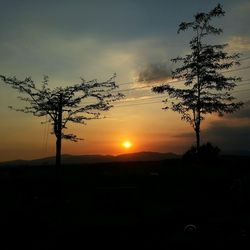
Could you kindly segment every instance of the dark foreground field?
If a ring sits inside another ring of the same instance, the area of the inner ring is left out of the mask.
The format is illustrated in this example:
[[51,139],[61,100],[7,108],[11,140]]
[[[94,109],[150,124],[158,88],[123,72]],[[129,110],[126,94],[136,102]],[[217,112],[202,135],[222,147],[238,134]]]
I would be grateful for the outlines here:
[[0,214],[1,235],[0,249],[20,248],[29,249],[60,249],[64,247],[68,249],[92,249],[97,248],[106,249],[165,249],[169,246],[189,246],[200,248],[208,248],[231,246],[239,247],[247,244],[250,233],[250,183],[249,158],[236,158],[232,157],[204,163],[186,163],[178,159],[159,162],[140,162],[63,166],[60,173],[60,178],[56,178],[54,166],[18,167],[0,168],[0,197],[1,201]]

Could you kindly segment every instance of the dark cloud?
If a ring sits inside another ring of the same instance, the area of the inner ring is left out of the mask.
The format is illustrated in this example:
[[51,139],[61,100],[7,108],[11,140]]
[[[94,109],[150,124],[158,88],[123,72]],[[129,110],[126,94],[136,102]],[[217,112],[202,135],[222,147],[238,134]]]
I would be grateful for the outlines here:
[[[214,145],[219,146],[223,150],[229,151],[234,150],[246,150],[250,148],[250,124],[245,124],[231,125],[229,120],[223,120],[221,121],[217,121],[211,122],[207,128],[201,130],[201,139],[202,143],[210,142]],[[181,133],[175,136],[178,138],[182,137],[186,144],[195,144],[195,132],[184,132],[186,133]]]
[[250,119],[250,101],[246,101],[248,102],[245,102],[243,107],[238,111],[237,111],[234,113],[230,115],[230,117],[241,118],[246,118]]
[[153,63],[148,65],[143,69],[138,74],[137,80],[140,82],[146,82],[150,83],[154,81],[159,81],[171,79],[171,72],[169,68],[167,67],[166,63]]
[[224,122],[226,121],[222,122],[213,122],[204,133],[204,138],[206,138],[206,141],[210,141],[224,149],[227,150],[238,149],[236,150],[249,149],[250,147],[250,129],[249,124],[245,125],[241,125],[233,126],[230,125],[230,122]]
[[[96,68],[96,61],[106,56],[101,54],[105,50],[111,51],[118,47],[120,51],[137,55],[143,58],[149,54],[156,55],[158,59],[145,61],[148,62],[166,60],[164,51],[158,52],[160,47],[168,49],[168,56],[174,57],[183,54],[183,48],[187,46],[191,33],[189,32],[177,36],[178,25],[183,21],[188,21],[192,19],[193,14],[199,11],[209,11],[217,4],[217,0],[205,1],[196,1],[191,4],[187,1],[179,0],[172,2],[164,0],[155,1],[151,0],[108,0],[104,1],[96,0],[75,0],[71,1],[61,0],[45,0],[41,1],[23,0],[12,0],[10,1],[1,1],[0,27],[2,35],[0,41],[0,67],[4,72],[11,70],[11,75],[22,71],[25,76],[31,72],[50,74],[56,73],[61,74],[66,71],[74,71],[80,64],[86,73]],[[242,16],[241,7],[245,9],[243,22],[237,22],[238,25],[248,25],[248,10],[243,3],[247,4],[248,0],[240,0],[236,2],[232,0],[220,0],[226,11],[225,19],[221,19],[220,24],[228,24],[230,28],[226,33],[229,37],[232,32],[234,36],[239,35],[234,28],[238,16]],[[162,41],[162,45],[150,43],[142,50],[140,41],[151,41],[153,40]],[[83,43],[89,40],[97,41],[88,46]],[[248,29],[244,29],[244,35],[249,34]],[[235,11],[235,19],[230,18]],[[110,61],[101,64],[103,65],[110,64]],[[239,10],[233,6],[240,6]],[[112,70],[118,72],[117,67]],[[148,78],[142,74],[142,78]]]

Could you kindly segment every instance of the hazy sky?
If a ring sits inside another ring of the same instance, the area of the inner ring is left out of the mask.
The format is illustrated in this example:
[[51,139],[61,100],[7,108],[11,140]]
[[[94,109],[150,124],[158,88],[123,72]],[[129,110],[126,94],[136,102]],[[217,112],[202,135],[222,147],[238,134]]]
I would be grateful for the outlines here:
[[[126,89],[145,86],[145,83],[136,83],[137,80],[143,81],[153,79],[166,80],[175,66],[169,62],[171,58],[188,53],[188,43],[193,34],[189,32],[177,34],[178,25],[183,21],[192,20],[193,15],[198,12],[207,12],[217,5],[218,1],[209,0],[178,0],[174,1],[160,0],[125,0],[103,1],[99,0],[45,1],[26,1],[0,0],[1,5],[0,26],[0,74],[11,76],[15,75],[21,79],[28,75],[39,83],[45,75],[49,75],[51,87],[70,85],[79,82],[81,76],[87,80],[96,79],[102,81],[108,79],[113,73],[117,73],[116,81],[121,90],[125,89],[126,99],[117,104],[115,108],[106,113],[107,118],[103,120],[91,121],[85,126],[71,125],[68,132],[74,132],[86,140],[76,143],[63,141],[63,154],[115,154],[138,151],[184,152],[195,140],[191,126],[180,120],[179,115],[169,111],[163,111],[161,100],[147,88],[131,91]],[[0,82],[0,131],[1,135],[0,152],[0,161],[15,159],[31,159],[54,154],[54,136],[49,134],[50,130],[40,123],[46,119],[8,110],[8,105],[19,106],[23,105],[17,98],[17,93]],[[223,149],[228,150],[236,149],[241,150],[250,148],[250,82],[249,69],[244,69],[232,73],[243,77],[243,82],[235,90],[235,96],[246,102],[245,108],[239,112],[223,118],[208,116],[202,126],[202,141],[211,141]],[[212,39],[211,43],[228,43],[228,52],[242,52],[242,58],[248,58],[250,54],[250,33],[249,29],[250,17],[250,2],[246,0],[220,1],[226,12],[225,17],[217,19],[215,23],[223,28],[224,33]],[[133,146],[128,152],[121,147],[122,140],[132,140]],[[250,66],[250,59],[242,60],[241,68]]]

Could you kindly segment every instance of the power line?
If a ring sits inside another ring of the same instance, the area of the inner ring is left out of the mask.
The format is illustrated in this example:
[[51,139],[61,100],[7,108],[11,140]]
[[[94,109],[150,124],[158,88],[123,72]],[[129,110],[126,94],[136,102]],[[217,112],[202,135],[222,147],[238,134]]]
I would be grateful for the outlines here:
[[42,151],[46,153],[47,151],[48,139],[49,133],[50,123],[47,115],[46,114],[45,121],[46,122],[42,122],[44,125],[43,134],[42,147]]
[[[150,91],[152,87],[150,86],[141,86],[143,87],[138,87],[125,89],[121,90],[121,92],[125,92],[134,90],[145,89],[150,88]],[[242,84],[237,84],[237,86],[249,84],[250,83],[244,83]],[[250,79],[244,79],[246,80],[242,80],[241,82],[249,81]],[[178,81],[173,81],[171,82],[167,82],[170,83],[174,83]]]
[[124,92],[134,90],[142,89],[149,88],[153,88],[150,86],[144,86],[140,87],[130,88],[122,90],[120,91]]
[[[140,89],[151,88],[150,86],[142,86],[140,87],[130,88],[123,90],[120,91],[122,92],[136,90]],[[249,66],[244,67],[233,70],[230,70],[222,72],[223,73],[225,73],[235,71],[244,70],[250,68],[250,64]],[[168,82],[169,83],[175,83],[182,82],[185,80],[176,80]],[[244,91],[248,91],[248,89],[244,90],[240,90],[232,91],[231,93]],[[238,84],[238,86],[246,85],[250,84],[250,82],[246,82],[248,83]],[[147,100],[150,99],[157,99],[162,97],[153,97],[151,98],[147,98]],[[129,102],[131,101],[122,100],[118,103]],[[86,102],[86,104],[90,104],[93,102]],[[130,100],[133,101],[139,101],[140,99],[136,100]],[[249,81],[249,79],[245,79],[247,80],[242,80],[245,81]],[[124,83],[124,85],[127,84],[129,83]],[[122,85],[121,83],[120,85]]]
[[[239,92],[244,91],[249,91],[250,89],[250,88],[248,89],[244,89],[232,91],[231,93]],[[248,84],[249,84],[249,83],[248,82]]]
[[237,61],[242,61],[249,60],[250,59],[250,55],[249,57],[242,58]]
[[247,85],[249,85],[250,83],[249,81],[248,83],[238,84],[238,86]]
[[157,101],[154,101],[152,102],[139,103],[133,104],[129,104],[125,105],[127,104],[123,105],[118,105],[114,106],[114,108],[119,107],[127,107],[132,106],[145,105],[157,103],[162,103],[162,100],[161,102]]
[[[164,96],[160,95],[162,96],[152,97],[142,99],[128,100],[122,100],[118,103],[127,102],[136,101],[140,101],[152,99],[157,99],[164,98]],[[243,89],[239,90],[231,91],[231,93],[239,92],[244,91],[249,91],[250,89]],[[143,96],[136,96],[138,97],[133,97],[136,98],[145,97]],[[246,83],[243,85],[249,84],[250,84],[250,82]],[[244,84],[240,84],[242,85]]]
[[[130,102],[135,102],[149,100],[156,99],[160,99],[164,98],[164,94],[159,96],[154,96],[146,98],[142,98],[145,97],[148,97],[146,96],[138,96],[133,98],[141,98],[141,99],[128,100],[124,99],[126,100],[121,100],[117,102],[118,104]],[[231,93],[239,92],[244,91],[249,91],[250,89],[243,89],[239,90],[231,91]],[[250,82],[246,83],[245,82],[245,86],[247,84],[250,84]],[[89,104],[92,102],[88,102]],[[168,97],[167,95],[166,98]]]
[[[114,108],[128,107],[135,106],[145,105],[152,104],[157,104],[157,103],[161,104],[164,102],[160,101],[161,102],[157,101],[151,101],[153,102],[138,103],[134,104],[120,105],[114,106]],[[248,99],[244,100],[243,101],[243,102],[247,102],[250,100]]]
[[[114,108],[126,107],[135,106],[146,105],[150,104],[163,103],[163,101],[153,101],[149,102],[139,103],[132,104],[118,105],[114,106]],[[249,100],[243,100],[245,102]]]
[[45,122],[43,122],[41,123],[45,125],[43,129],[43,133],[42,146],[42,150],[44,150],[45,145],[46,131],[47,120],[47,116],[46,114]]
[[[226,73],[239,71],[243,70],[248,69],[250,68],[250,65],[247,65],[247,66],[235,69],[233,69],[220,72],[222,73]],[[128,84],[137,83],[147,83],[144,81],[130,81],[132,82],[127,82],[119,84],[119,86],[128,85]],[[182,82],[185,80],[175,80],[167,82],[168,83],[175,83]],[[244,60],[250,59],[250,56],[249,58],[245,58]],[[142,86],[145,88],[146,88],[146,86]],[[126,91],[130,89],[125,89]],[[136,89],[138,88],[134,88],[132,89]],[[141,88],[143,87],[138,87]],[[121,91],[123,91],[122,89]]]
[[[120,92],[123,92],[121,93],[134,90],[147,89],[151,90],[152,86],[141,86],[143,87],[138,87],[125,89],[121,89]],[[177,83],[185,80],[181,80],[179,81],[175,81],[167,82],[167,84],[172,83]],[[242,84],[237,84],[240,85],[244,85]],[[249,78],[248,80],[250,80]]]
[[[127,102],[140,101],[142,101],[154,99],[160,99],[165,97],[162,95],[160,96],[155,96],[147,98],[142,99],[128,100],[126,101],[126,100],[123,102],[122,103]],[[122,102],[118,102],[120,103]],[[166,97],[167,99],[167,96]]]
[[246,79],[241,80],[241,82],[250,81],[250,78]]
[[238,68],[239,69],[234,69],[226,71],[221,72],[221,73],[225,73],[232,72],[239,71],[243,70],[248,69],[250,68],[250,65],[247,65],[249,66]]
[[[136,102],[140,101],[139,102],[148,100],[159,99],[163,99],[164,101],[164,96],[155,96],[157,97],[153,96],[155,97],[151,97],[143,99],[131,100],[125,101],[125,103],[128,102]],[[132,104],[133,103],[126,105],[127,104],[123,105],[116,105],[113,107],[122,107],[131,106],[135,105],[135,106],[144,104],[155,103],[161,103],[162,101],[161,102],[157,101],[157,102],[142,103],[138,103]],[[243,89],[241,90],[231,91],[231,93],[234,93],[244,91],[250,91],[250,89]],[[167,96],[166,97],[167,99]]]
[[48,144],[49,131],[50,125],[49,120],[47,123],[46,139],[45,144],[45,152],[47,152]]
[[[134,83],[142,83],[147,84],[147,81],[130,81],[132,82],[128,82],[119,84],[119,86],[124,85],[126,85]],[[184,81],[185,80],[175,80],[167,82],[168,83],[176,83]],[[145,88],[150,86],[143,86]],[[138,87],[141,88],[143,87]],[[136,89],[135,87],[134,89]]]

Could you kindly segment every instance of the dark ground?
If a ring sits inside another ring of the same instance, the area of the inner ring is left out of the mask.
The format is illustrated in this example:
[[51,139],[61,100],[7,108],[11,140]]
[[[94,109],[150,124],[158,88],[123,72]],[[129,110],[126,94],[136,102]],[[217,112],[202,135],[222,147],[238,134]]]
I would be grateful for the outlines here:
[[0,249],[18,249],[24,247],[28,249],[60,249],[64,246],[68,249],[92,249],[97,248],[128,249],[132,248],[143,249],[166,249],[170,246],[178,246],[182,249],[187,246],[203,249],[207,246],[211,249],[217,247],[222,249],[226,246],[234,246],[239,249],[248,243],[248,238],[250,234],[250,177],[249,158],[231,157],[211,162],[195,163],[188,163],[178,159],[159,162],[141,162],[63,166],[59,178],[55,178],[55,170],[53,166],[29,167],[9,167],[0,169],[0,222],[1,228]]

